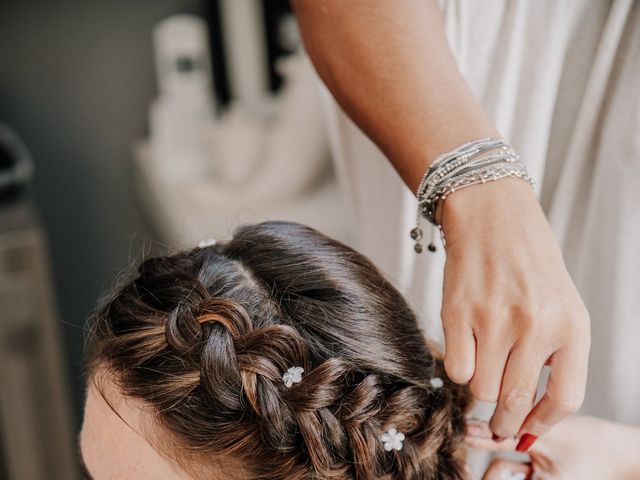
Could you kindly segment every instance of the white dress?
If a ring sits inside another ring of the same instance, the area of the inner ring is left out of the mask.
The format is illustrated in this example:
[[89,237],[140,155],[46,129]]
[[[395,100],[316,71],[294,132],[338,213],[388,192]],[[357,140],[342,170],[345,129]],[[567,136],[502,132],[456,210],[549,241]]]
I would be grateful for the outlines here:
[[[465,79],[506,140],[514,146],[537,183],[536,190],[563,252],[570,273],[592,316],[592,343],[588,390],[582,412],[624,422],[640,424],[640,0],[440,0],[449,42]],[[409,232],[415,220],[415,199],[376,146],[349,120],[325,90],[325,101],[331,141],[339,178],[350,201],[356,230],[355,247],[370,257],[407,296],[422,319],[424,330],[433,337],[441,339],[440,312],[444,253],[442,247],[435,253],[414,254]]]

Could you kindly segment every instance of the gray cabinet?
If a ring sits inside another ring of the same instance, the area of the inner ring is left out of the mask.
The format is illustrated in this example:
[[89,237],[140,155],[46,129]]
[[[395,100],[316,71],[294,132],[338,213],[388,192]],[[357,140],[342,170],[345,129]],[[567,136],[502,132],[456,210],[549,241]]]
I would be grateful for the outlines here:
[[0,206],[0,443],[2,454],[0,477],[12,480],[72,480],[77,478],[74,443],[66,380],[63,365],[62,346],[50,281],[45,238],[28,203],[16,200]]

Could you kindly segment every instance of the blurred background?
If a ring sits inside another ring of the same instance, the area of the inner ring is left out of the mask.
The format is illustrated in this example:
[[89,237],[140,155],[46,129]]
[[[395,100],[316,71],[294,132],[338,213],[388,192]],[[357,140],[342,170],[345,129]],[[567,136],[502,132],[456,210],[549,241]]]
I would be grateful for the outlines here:
[[0,479],[77,479],[75,435],[80,426],[83,400],[82,355],[85,323],[99,297],[138,260],[159,250],[193,246],[206,239],[228,237],[237,224],[268,219],[287,219],[307,223],[346,242],[350,241],[349,210],[345,208],[331,164],[320,104],[320,86],[302,50],[295,22],[286,0],[68,0],[51,2],[1,0],[0,11]]

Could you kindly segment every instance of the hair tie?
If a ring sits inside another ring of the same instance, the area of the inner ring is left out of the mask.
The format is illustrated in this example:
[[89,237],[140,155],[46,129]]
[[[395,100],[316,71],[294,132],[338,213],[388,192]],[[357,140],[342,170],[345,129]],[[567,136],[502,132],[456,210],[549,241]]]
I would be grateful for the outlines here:
[[294,383],[300,383],[301,381],[302,374],[305,370],[301,367],[297,366],[289,368],[283,375],[282,380],[289,389]]
[[403,441],[405,440],[405,436],[403,432],[398,432],[396,428],[391,428],[381,435],[381,440],[386,451],[394,450],[399,451],[403,448]]

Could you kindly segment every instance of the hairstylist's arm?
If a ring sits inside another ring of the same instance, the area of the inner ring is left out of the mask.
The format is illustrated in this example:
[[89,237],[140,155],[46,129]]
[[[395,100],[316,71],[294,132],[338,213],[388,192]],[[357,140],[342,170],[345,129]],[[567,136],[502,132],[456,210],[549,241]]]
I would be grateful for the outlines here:
[[[496,434],[505,437],[526,433],[539,435],[580,406],[584,392],[590,339],[588,314],[564,266],[562,255],[530,185],[518,179],[506,179],[468,188],[449,196],[440,213],[447,244],[442,317],[446,341],[446,370],[454,382],[469,382],[473,393],[479,400],[499,402],[490,427]],[[307,50],[324,82],[351,118],[383,150],[407,185],[414,191],[431,160],[467,141],[500,134],[469,90],[448,47],[439,8],[434,0],[357,0],[293,0]],[[553,367],[547,393],[534,408],[534,395],[541,368],[546,362]]]

